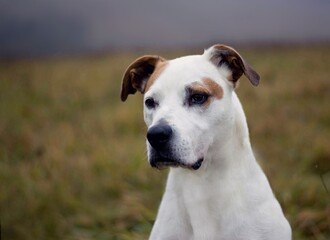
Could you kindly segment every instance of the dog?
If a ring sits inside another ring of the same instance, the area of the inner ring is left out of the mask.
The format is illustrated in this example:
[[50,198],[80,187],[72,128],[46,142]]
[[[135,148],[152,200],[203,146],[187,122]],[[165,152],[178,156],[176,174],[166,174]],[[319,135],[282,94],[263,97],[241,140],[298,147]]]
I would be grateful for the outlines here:
[[147,126],[147,143],[148,161],[152,167],[160,169],[170,167],[166,187],[150,237],[151,240],[184,240],[188,239],[201,240],[286,240],[291,239],[291,228],[281,208],[272,191],[266,176],[256,161],[251,147],[246,119],[242,106],[235,92],[239,79],[243,74],[256,87],[259,83],[260,77],[235,49],[226,45],[218,44],[209,48],[201,55],[192,55],[169,60],[153,55],[145,55],[134,61],[127,69],[123,77],[121,93],[121,100],[125,101],[129,94],[134,94],[138,91],[144,94],[144,119]]

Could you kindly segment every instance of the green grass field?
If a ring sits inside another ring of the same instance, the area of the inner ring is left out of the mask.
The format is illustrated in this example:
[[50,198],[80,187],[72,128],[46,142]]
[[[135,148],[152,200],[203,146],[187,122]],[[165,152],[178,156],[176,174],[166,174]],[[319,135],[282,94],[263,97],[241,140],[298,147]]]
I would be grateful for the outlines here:
[[[126,53],[106,56],[75,58],[10,61],[0,61],[0,216],[3,239],[19,240],[52,239],[78,240],[93,239],[146,239],[151,229],[163,191],[167,172],[154,170],[147,164],[145,146],[145,127],[143,121],[141,95],[131,96],[125,104],[119,101],[121,77],[128,64],[141,54]],[[252,143],[259,162],[264,169],[294,231],[294,239],[300,240],[311,239],[321,240],[330,239],[330,123],[330,46],[238,49],[262,77],[260,85],[256,89],[243,77],[237,91],[246,113],[250,129]],[[168,58],[182,55],[182,53],[159,53]]]

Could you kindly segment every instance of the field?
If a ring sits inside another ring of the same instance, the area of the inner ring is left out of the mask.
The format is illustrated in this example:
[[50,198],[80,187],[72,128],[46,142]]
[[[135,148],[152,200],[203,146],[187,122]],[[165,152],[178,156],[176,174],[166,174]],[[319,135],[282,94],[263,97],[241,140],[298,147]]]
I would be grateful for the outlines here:
[[[104,56],[5,61],[0,61],[0,214],[3,239],[19,240],[52,239],[75,240],[100,239],[146,239],[154,221],[165,183],[167,172],[154,170],[147,164],[145,146],[145,127],[143,121],[141,95],[132,96],[123,104],[119,99],[121,77],[127,65],[142,53],[124,53]],[[294,231],[294,240],[312,239],[321,240],[330,239],[330,77],[330,45],[319,46],[244,48],[239,50],[262,77],[260,85],[255,89],[244,77],[237,91],[246,113],[250,129],[251,140],[259,162],[264,169]],[[172,52],[159,54],[169,58],[184,54]],[[194,54],[200,51],[188,51],[185,53]]]

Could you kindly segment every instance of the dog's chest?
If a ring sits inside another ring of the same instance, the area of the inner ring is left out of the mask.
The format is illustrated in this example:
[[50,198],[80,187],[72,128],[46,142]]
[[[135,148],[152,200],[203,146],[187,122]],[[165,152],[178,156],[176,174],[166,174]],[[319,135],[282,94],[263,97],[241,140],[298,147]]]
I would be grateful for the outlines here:
[[243,199],[241,199],[241,194],[237,192],[239,188],[233,188],[232,183],[231,184],[224,180],[221,182],[206,178],[196,178],[192,176],[187,180],[182,176],[177,176],[175,188],[179,213],[187,226],[187,229],[193,229],[193,239],[212,239],[212,236],[227,236],[232,234],[231,232],[234,226],[240,225],[240,222],[245,219],[243,218],[245,209]]

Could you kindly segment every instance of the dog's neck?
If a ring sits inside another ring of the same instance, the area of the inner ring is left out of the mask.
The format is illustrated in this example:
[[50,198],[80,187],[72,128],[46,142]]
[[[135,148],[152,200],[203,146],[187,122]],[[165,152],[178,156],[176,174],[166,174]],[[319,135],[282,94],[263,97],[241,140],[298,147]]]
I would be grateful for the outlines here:
[[218,167],[222,169],[222,171],[234,165],[241,164],[245,161],[250,161],[252,154],[252,159],[254,159],[249,137],[249,133],[245,115],[241,104],[236,94],[233,92],[232,98],[233,102],[234,118],[233,128],[230,128],[225,140],[226,141],[222,140],[223,136],[217,136],[214,141],[209,150],[205,160],[205,167],[216,168]]

